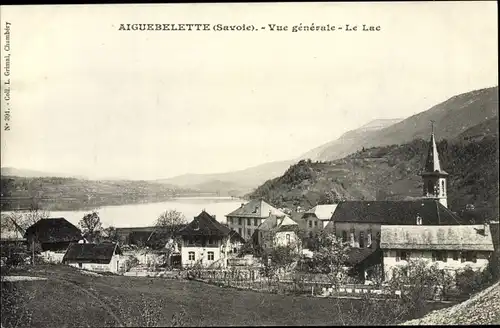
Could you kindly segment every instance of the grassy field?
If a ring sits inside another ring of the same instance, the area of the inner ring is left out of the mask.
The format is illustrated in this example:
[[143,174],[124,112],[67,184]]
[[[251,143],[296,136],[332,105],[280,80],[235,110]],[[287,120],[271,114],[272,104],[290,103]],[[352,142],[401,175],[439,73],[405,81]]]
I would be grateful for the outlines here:
[[[112,276],[94,276],[86,275],[73,268],[61,266],[40,266],[9,273],[13,275],[23,275],[47,277],[46,281],[2,282],[2,295],[1,320],[3,327],[68,327],[141,326],[235,326],[284,325],[341,325],[354,322],[351,314],[363,312],[367,320],[368,309],[359,310],[356,300],[318,298],[269,294],[218,287],[198,282],[183,280],[166,280],[155,278]],[[394,322],[399,322],[407,318],[399,318]]]

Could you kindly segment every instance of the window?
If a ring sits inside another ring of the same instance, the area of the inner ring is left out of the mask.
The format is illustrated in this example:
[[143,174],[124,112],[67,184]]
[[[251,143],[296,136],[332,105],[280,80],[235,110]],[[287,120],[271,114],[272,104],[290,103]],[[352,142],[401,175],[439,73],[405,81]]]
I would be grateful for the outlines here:
[[209,251],[207,254],[208,259],[209,261],[213,261],[214,259],[214,252]]
[[434,191],[434,187],[432,181],[428,181],[427,188],[427,192],[428,194],[432,194]]
[[364,248],[364,232],[361,231],[359,235],[359,246],[360,248]]
[[238,228],[238,232],[241,237],[242,234],[242,228]]
[[315,227],[319,226],[318,225],[318,221],[315,221],[314,224]]
[[459,253],[458,251],[454,251],[453,254],[453,260],[457,261],[459,257]]
[[248,229],[248,237],[251,237],[252,235],[252,229]]
[[399,250],[401,251],[396,251],[396,262],[399,262],[400,260],[407,261],[409,258],[409,253],[407,251],[403,251]]
[[228,218],[228,220],[227,218],[228,224],[232,224],[232,218]]
[[213,237],[209,237],[208,241],[208,245],[215,245],[217,244],[217,240]]
[[289,245],[290,243],[290,234],[286,234],[286,244]]
[[462,252],[462,262],[467,261],[475,263],[477,262],[477,253],[472,251]]
[[247,220],[247,224],[249,227],[252,223],[252,221],[249,217]]
[[371,230],[368,231],[367,240],[368,238],[367,243],[367,247],[370,247],[372,243],[372,234]]
[[438,252],[438,256],[437,260],[440,261],[447,262],[447,252],[445,251],[440,251]]
[[308,224],[309,222],[309,228],[312,228],[312,220],[309,220]]
[[254,219],[254,226],[258,226],[259,224],[258,220],[259,221],[258,219]]
[[238,224],[241,225],[242,225],[242,218],[238,218]]
[[346,231],[342,231],[342,240],[343,242],[347,242],[347,233]]
[[445,192],[445,182],[443,179],[441,182],[441,188],[443,195]]
[[353,229],[355,228],[351,229],[350,238],[351,245],[354,245],[355,241],[355,229]]
[[309,233],[309,238],[313,238],[313,233],[311,230]]
[[189,252],[188,254],[188,258],[190,261],[194,261],[195,259],[195,252]]
[[401,251],[401,260],[403,260],[407,261],[409,258],[409,253],[406,251]]
[[194,241],[192,237],[191,237],[187,239],[187,245],[194,245]]
[[78,263],[79,268],[82,268],[82,263]]

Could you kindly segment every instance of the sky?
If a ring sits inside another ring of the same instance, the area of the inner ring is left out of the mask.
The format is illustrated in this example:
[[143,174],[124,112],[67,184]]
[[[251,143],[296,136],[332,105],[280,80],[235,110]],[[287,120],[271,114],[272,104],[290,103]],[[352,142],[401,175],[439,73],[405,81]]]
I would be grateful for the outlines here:
[[[14,6],[2,7],[2,48],[5,42],[5,22],[10,22],[10,131],[2,131],[1,166],[99,178],[151,179],[165,178],[188,173],[215,173],[243,169],[268,162],[292,159],[374,119],[409,117],[455,95],[477,89],[498,85],[497,2],[411,2],[405,3],[170,4],[144,5]],[[128,23],[193,23],[266,26],[270,24],[293,26],[298,25],[364,25],[380,26],[381,31],[287,31],[273,32],[268,30],[219,32],[215,31],[118,31],[119,25]],[[3,74],[5,61],[2,57],[2,86],[6,78]],[[2,127],[5,104],[2,99]]]

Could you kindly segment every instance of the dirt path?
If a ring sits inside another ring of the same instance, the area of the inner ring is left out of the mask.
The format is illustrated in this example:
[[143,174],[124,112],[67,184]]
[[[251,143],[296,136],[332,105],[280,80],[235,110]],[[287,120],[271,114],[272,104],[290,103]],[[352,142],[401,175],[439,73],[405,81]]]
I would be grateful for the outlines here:
[[77,288],[79,290],[88,295],[92,298],[96,300],[108,313],[110,315],[111,315],[116,322],[119,328],[120,327],[124,327],[123,323],[122,322],[119,318],[107,304],[101,299],[99,297],[88,290],[71,281],[59,278],[55,278],[53,279],[67,284]]
[[23,281],[30,281],[43,280],[47,280],[47,278],[38,277],[28,276],[2,276],[1,279],[2,283],[4,281],[10,282]]
[[[86,294],[95,300],[107,311],[110,316],[112,316],[115,321],[119,327],[124,327],[123,323],[107,304],[101,299],[96,295],[89,291],[88,289],[84,288],[73,282],[62,278],[50,277],[50,280],[58,281],[76,288],[82,292]],[[2,276],[1,281],[11,282],[26,281],[41,281],[39,280],[45,281],[49,279],[46,277],[22,276]]]

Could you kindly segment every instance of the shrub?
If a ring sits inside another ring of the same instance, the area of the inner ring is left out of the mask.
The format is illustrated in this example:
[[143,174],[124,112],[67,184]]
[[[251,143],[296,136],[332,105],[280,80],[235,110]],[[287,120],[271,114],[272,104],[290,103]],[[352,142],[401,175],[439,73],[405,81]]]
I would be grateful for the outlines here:
[[469,296],[482,290],[488,287],[495,282],[495,275],[499,275],[494,270],[496,264],[491,260],[490,263],[486,269],[482,271],[472,269],[470,266],[466,267],[463,271],[457,273],[456,278],[456,284],[458,289],[461,294],[465,296]]

